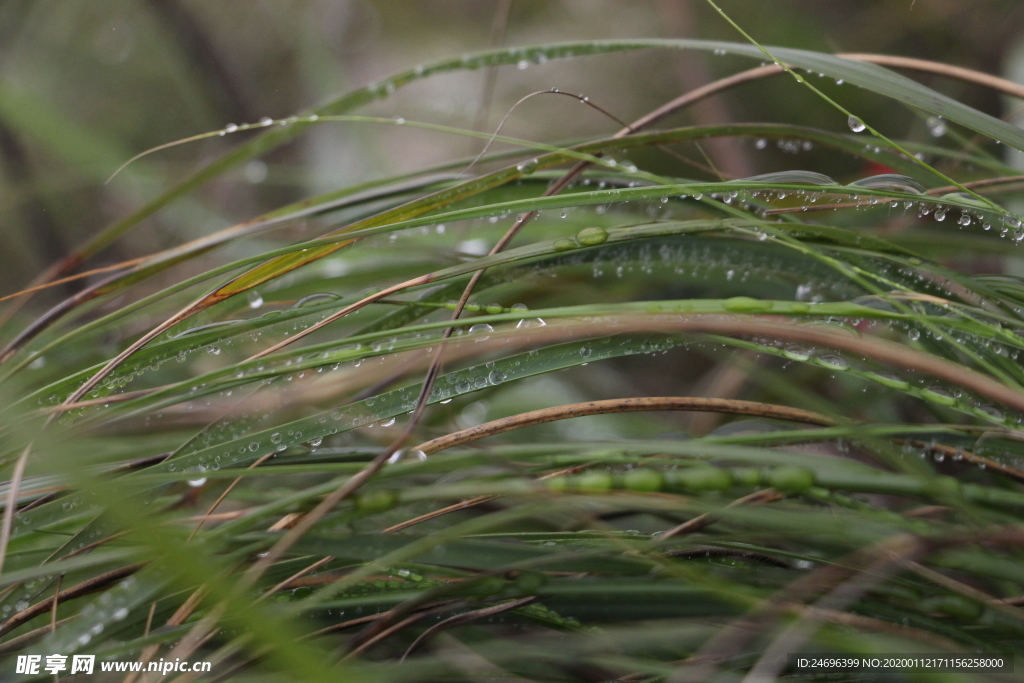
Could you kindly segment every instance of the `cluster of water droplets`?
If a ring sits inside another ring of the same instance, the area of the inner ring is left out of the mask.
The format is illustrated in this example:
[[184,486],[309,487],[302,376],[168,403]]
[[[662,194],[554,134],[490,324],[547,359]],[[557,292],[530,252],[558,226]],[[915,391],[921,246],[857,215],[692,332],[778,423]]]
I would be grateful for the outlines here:
[[[946,194],[936,198],[926,196],[926,188],[913,178],[899,174],[882,174],[859,179],[844,187],[859,188],[885,193],[889,192],[921,196],[920,200],[891,198],[872,193],[865,195],[842,193],[832,193],[834,199],[852,204],[857,208],[879,205],[899,208],[906,212],[915,211],[920,218],[931,216],[937,222],[942,222],[952,214],[960,228],[976,226],[1019,242],[1024,240],[1024,228],[1019,217],[994,209],[966,193],[960,192]],[[764,210],[750,201],[760,199],[769,200],[800,199],[803,211],[830,194],[826,189],[822,191],[762,188],[758,190],[707,193],[708,197],[728,203],[736,202],[745,209],[760,214]],[[827,176],[812,171],[789,170],[734,180],[729,183],[798,184],[826,186],[839,184]]]
[[105,591],[80,609],[77,618],[52,634],[45,642],[48,648],[66,655],[79,652],[109,627],[127,618],[131,611],[137,608],[140,600],[152,595],[152,586],[144,584],[133,576],[129,576]]
[[308,114],[310,115],[297,116],[297,115],[279,119],[275,119],[267,116],[263,117],[256,122],[239,124],[229,123],[217,133],[222,136],[255,129],[260,129],[278,125],[285,126],[297,123],[316,123],[321,117],[317,114]]
[[598,278],[613,275],[618,278],[639,274],[665,277],[676,283],[682,278],[694,282],[720,282],[723,278],[733,286],[749,282],[773,282],[781,286],[794,287],[797,300],[810,302],[828,299],[842,299],[854,294],[854,290],[817,262],[802,263],[802,282],[794,286],[785,274],[793,269],[793,260],[785,258],[783,253],[749,241],[726,243],[720,240],[692,235],[642,240],[629,240],[617,242],[603,250],[571,252],[562,258],[567,260],[567,265],[590,265],[592,276]]
[[[797,154],[801,152],[808,152],[812,151],[814,147],[814,143],[809,140],[803,140],[795,138],[783,138],[776,141],[776,147],[784,153],[791,154]],[[754,143],[755,150],[766,150],[769,144],[766,138],[757,138]]]
[[[753,343],[758,345],[762,351],[793,361],[815,365],[834,372],[850,375],[909,395],[934,404],[954,409],[989,422],[1016,428],[1024,421],[1024,417],[1017,415],[1009,415],[1000,408],[979,397],[972,396],[957,386],[938,383],[929,376],[906,371],[902,376],[889,371],[871,369],[869,359],[858,357],[851,359],[849,355],[834,351],[816,349],[766,338],[753,338]],[[840,319],[832,319],[819,322],[847,327],[852,333],[857,334],[856,329]]]
[[[352,429],[376,426],[388,427],[395,424],[396,416],[409,413],[415,406],[419,389],[414,385],[372,397],[360,402],[296,421],[286,427],[246,433],[251,426],[225,423],[223,430],[210,431],[209,437],[196,443],[187,454],[158,466],[157,470],[186,472],[192,481],[198,481],[203,471],[244,464],[263,454],[282,451],[291,445],[306,443],[317,447],[325,437]],[[438,402],[509,381],[525,370],[520,356],[496,362],[492,361],[438,378],[429,400]],[[273,417],[268,413],[263,417]]]

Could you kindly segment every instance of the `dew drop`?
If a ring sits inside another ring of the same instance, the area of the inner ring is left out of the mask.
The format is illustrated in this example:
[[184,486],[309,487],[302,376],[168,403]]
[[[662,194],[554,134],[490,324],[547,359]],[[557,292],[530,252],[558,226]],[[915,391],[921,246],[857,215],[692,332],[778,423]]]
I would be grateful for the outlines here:
[[[188,480],[187,482],[190,487],[196,488],[204,485],[207,481],[207,477],[198,477],[200,478],[192,479]],[[197,472],[202,472],[206,471],[206,468],[202,466],[199,466],[193,470]]]
[[796,346],[789,346],[783,351],[783,355],[791,359],[801,361],[807,361],[811,356],[811,352],[802,347]]
[[[486,323],[479,323],[470,327],[468,331],[470,335],[486,334],[487,333],[493,332],[493,327]],[[488,338],[486,336],[479,339],[481,341],[482,341]]]
[[260,293],[254,289],[248,292],[247,297],[248,305],[250,309],[259,309],[264,304],[264,300]]
[[922,395],[937,403],[951,406],[956,404],[956,398],[948,391],[945,388],[936,386],[931,386],[921,391]]
[[252,184],[260,184],[266,180],[268,173],[268,168],[266,163],[260,160],[254,160],[246,164],[243,170],[243,174],[246,180]]
[[517,164],[517,171],[525,175],[533,174],[539,167],[539,162],[536,158]]
[[1004,415],[999,409],[993,406],[989,405],[983,405],[978,408],[986,414],[998,420],[1003,419]]
[[421,450],[414,448],[405,448],[397,451],[387,459],[387,464],[393,464],[407,460],[421,462],[426,461],[427,455]]
[[863,121],[859,118],[855,116],[850,116],[847,122],[849,127],[853,132],[858,133],[862,132],[867,128]]
[[937,116],[932,116],[927,119],[926,124],[927,127],[931,136],[936,138],[941,137],[946,133],[946,125],[943,119]]
[[844,369],[848,368],[848,363],[843,359],[838,356],[832,355],[826,355],[818,358],[818,360],[821,364],[838,369]]

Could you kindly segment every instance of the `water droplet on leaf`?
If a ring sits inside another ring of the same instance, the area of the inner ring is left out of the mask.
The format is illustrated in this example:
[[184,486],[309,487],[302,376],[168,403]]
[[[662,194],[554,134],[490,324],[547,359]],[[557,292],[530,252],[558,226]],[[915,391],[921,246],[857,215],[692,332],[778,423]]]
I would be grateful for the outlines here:
[[[484,334],[488,333],[493,332],[493,327],[486,323],[479,323],[470,327],[468,331],[469,335],[475,335]],[[487,339],[488,337],[480,337],[480,341]]]
[[519,172],[526,175],[534,173],[539,168],[539,161],[536,159],[532,159],[521,163],[516,167]]
[[427,455],[421,450],[414,448],[405,448],[397,451],[387,459],[387,464],[393,464],[404,461],[415,461],[419,462],[426,461]]

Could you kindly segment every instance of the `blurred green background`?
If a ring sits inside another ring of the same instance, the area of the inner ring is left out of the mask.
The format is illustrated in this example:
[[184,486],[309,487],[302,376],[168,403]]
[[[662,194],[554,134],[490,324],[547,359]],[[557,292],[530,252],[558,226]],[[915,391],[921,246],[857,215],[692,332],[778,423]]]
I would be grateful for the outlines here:
[[[107,186],[103,182],[118,165],[140,151],[179,138],[267,116],[280,118],[414,64],[501,44],[520,45],[544,41],[647,36],[741,39],[701,0],[436,0],[412,2],[393,0],[104,0],[9,0],[0,5],[0,205],[3,293],[14,292],[76,245],[252,133],[216,138],[164,151],[142,160]],[[188,199],[159,212],[88,265],[99,266],[157,251],[227,226],[289,201],[372,177],[414,169],[452,157],[453,149],[475,154],[481,143],[422,131],[337,123],[318,126],[293,143],[219,178]],[[722,7],[759,40],[772,44],[831,51],[879,52],[934,59],[1024,80],[1024,4],[1017,0],[771,0],[723,0]],[[492,131],[514,101],[533,91],[553,87],[584,94],[621,119],[632,119],[686,90],[752,65],[746,60],[687,52],[648,51],[500,69],[493,76],[493,99],[488,106],[487,72],[451,74],[416,83],[362,112]],[[675,123],[723,121],[834,121],[836,131],[845,129],[835,113],[795,84],[774,79],[737,89],[690,110]],[[550,141],[611,132],[617,124],[566,97],[539,97],[516,109],[505,130],[508,135]],[[723,141],[707,145],[708,154],[725,176],[735,177],[784,168],[812,168],[847,179],[861,170],[834,160]],[[853,88],[839,95],[887,134],[928,139],[923,122],[904,109]],[[1014,115],[993,92],[925,75],[926,83],[995,115]],[[37,299],[37,304],[53,302],[77,287],[72,284]],[[201,258],[187,266],[191,273],[205,267]]]

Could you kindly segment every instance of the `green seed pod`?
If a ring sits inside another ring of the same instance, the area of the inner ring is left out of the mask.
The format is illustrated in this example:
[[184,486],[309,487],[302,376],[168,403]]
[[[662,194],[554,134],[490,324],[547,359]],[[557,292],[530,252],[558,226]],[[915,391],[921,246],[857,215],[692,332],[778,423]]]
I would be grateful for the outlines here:
[[503,312],[504,308],[499,304],[487,304],[484,308],[485,312],[489,314],[499,314]]
[[395,492],[386,490],[376,490],[366,492],[358,496],[356,502],[356,506],[359,511],[370,513],[386,511],[396,506],[398,502],[398,496]]
[[731,470],[732,477],[737,486],[748,487],[755,487],[761,484],[762,480],[762,473],[758,468],[745,467],[743,468],[735,468]]
[[588,227],[579,231],[576,237],[576,241],[581,245],[586,246],[594,246],[602,244],[607,241],[608,237],[607,231],[600,227]]
[[558,239],[553,244],[554,251],[560,252],[572,250],[578,248],[579,245],[572,239]]
[[805,492],[815,484],[815,477],[813,471],[807,468],[798,466],[781,466],[768,472],[766,479],[769,485],[785,493],[800,493]]
[[732,478],[728,471],[715,467],[701,465],[680,470],[674,472],[674,483],[686,491],[700,492],[723,490],[729,488],[734,484]]
[[628,490],[640,492],[651,492],[660,490],[664,483],[664,478],[660,471],[645,468],[638,468],[627,471],[623,474],[622,479],[623,487]]
[[574,483],[577,490],[584,493],[603,493],[608,491],[614,486],[614,480],[611,474],[606,472],[592,471],[584,473],[575,479]]
[[955,618],[967,620],[975,620],[982,616],[984,610],[982,606],[976,602],[958,595],[951,595],[947,596],[935,596],[922,601],[922,606],[926,611],[944,614]]
[[771,303],[748,297],[734,297],[724,301],[723,306],[725,310],[735,312],[753,312],[770,310]]

